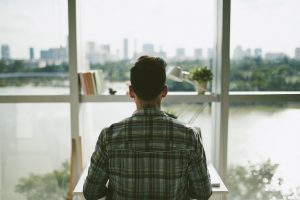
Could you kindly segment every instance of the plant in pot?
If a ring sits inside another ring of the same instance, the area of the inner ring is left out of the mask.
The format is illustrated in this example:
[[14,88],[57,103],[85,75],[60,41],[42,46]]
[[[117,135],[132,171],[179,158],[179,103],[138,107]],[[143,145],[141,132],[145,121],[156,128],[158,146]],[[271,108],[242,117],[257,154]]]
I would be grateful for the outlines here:
[[197,90],[198,94],[204,94],[206,90],[207,84],[208,82],[212,80],[213,76],[212,71],[206,67],[200,66],[199,67],[193,68],[190,72],[190,79],[194,81],[195,82],[195,86]]

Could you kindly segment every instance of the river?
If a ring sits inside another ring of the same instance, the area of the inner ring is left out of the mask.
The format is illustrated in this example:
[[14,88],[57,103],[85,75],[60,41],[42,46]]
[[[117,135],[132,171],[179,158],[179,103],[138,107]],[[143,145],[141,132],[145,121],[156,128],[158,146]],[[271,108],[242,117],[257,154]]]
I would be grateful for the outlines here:
[[[0,199],[6,200],[23,199],[14,192],[15,186],[21,177],[25,177],[32,173],[43,174],[59,168],[64,160],[69,160],[70,152],[70,124],[69,103],[23,103],[19,104],[0,104],[0,194]],[[229,165],[238,164],[257,163],[267,159],[279,165],[276,176],[284,178],[284,187],[287,189],[300,186],[300,144],[300,104],[283,106],[271,104],[267,105],[244,105],[240,106],[232,105],[230,109],[229,125],[228,158]],[[101,128],[130,115],[135,110],[134,103],[83,103],[81,107],[80,122],[81,132],[83,139],[84,160],[88,160],[92,151]],[[179,119],[201,128],[208,159],[211,159],[211,131],[210,104],[172,104],[170,105],[163,105],[163,109],[173,112],[178,115]],[[59,90],[59,94],[67,93],[67,90]],[[15,95],[18,88],[12,91]]]

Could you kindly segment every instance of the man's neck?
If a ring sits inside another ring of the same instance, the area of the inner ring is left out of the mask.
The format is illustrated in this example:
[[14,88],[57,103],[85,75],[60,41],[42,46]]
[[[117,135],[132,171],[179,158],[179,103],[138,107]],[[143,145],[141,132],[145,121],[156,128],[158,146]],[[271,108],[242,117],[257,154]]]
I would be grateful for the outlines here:
[[154,105],[145,105],[141,106],[137,106],[138,111],[140,109],[153,108],[160,110],[161,109],[160,106]]
[[156,99],[148,101],[145,101],[140,99],[136,99],[135,104],[136,102],[136,107],[139,111],[139,109],[150,108],[155,108],[160,110],[161,108],[161,100],[158,98],[156,98]]

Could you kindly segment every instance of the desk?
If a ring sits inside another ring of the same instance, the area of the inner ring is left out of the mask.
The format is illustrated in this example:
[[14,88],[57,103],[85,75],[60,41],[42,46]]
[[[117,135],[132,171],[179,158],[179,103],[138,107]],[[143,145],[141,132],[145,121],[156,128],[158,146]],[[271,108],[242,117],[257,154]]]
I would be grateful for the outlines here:
[[[214,165],[209,164],[208,167],[209,172],[211,177],[211,181],[212,185],[218,184],[219,182],[219,187],[212,187],[213,193],[210,199],[211,200],[221,200],[223,197],[228,191],[226,187],[221,179],[213,166]],[[88,172],[88,167],[90,166],[87,166],[81,176],[73,192],[73,200],[83,200],[85,199],[83,195],[83,185]],[[103,200],[106,198],[101,198],[101,200]]]

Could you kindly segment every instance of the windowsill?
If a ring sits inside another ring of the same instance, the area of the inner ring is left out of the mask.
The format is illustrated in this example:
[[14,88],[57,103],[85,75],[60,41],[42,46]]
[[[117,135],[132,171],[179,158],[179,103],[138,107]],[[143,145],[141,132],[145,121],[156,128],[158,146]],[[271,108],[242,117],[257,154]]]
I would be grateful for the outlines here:
[[300,93],[300,91],[229,91],[229,95],[286,95],[295,94],[299,95]]
[[[267,101],[271,102],[278,101],[285,101],[300,102],[300,91],[229,91],[229,102],[256,102]],[[37,102],[35,103],[44,102],[55,102],[59,103],[70,102],[71,95],[0,95],[0,103],[24,103]],[[169,92],[167,97],[164,100],[164,102],[169,103],[191,103],[214,102],[220,102],[220,95],[218,94],[207,92],[203,95],[199,95],[195,92]],[[120,95],[120,94],[113,95],[105,94],[99,95],[80,95],[78,100],[82,103],[91,102],[91,103],[112,102],[134,102],[128,95],[124,94]]]
[[[195,92],[169,92],[167,96],[163,101],[169,103],[177,103],[182,102],[187,103],[208,102],[215,102],[219,101],[219,95],[210,93],[207,92],[207,93],[203,95],[199,95]],[[95,102],[93,103],[100,102],[133,102],[133,100],[127,95],[126,94],[122,95],[112,95],[105,94],[101,95],[80,95],[80,102]]]
[[258,101],[263,102],[270,102],[281,101],[285,102],[290,101],[300,101],[300,92],[298,91],[230,91],[229,94],[229,101],[232,102],[253,102]]

